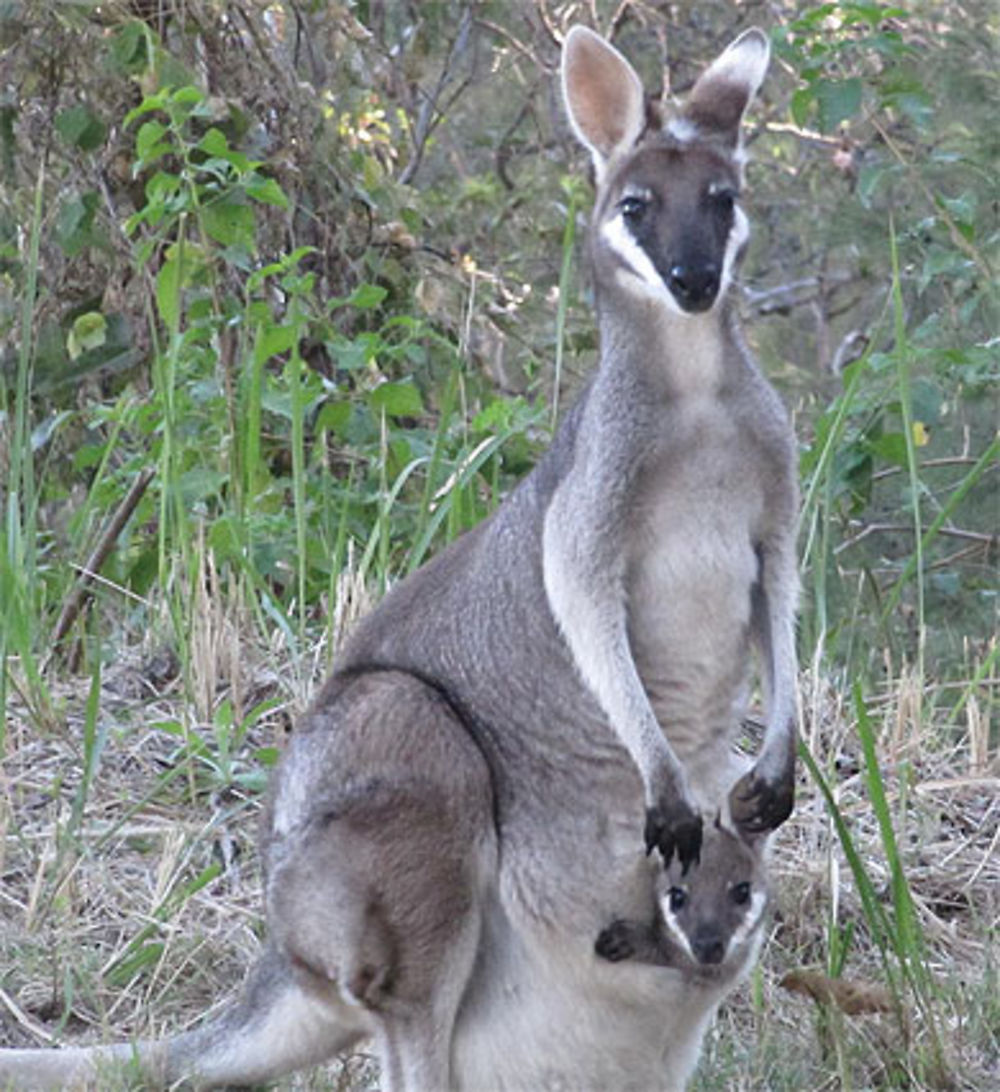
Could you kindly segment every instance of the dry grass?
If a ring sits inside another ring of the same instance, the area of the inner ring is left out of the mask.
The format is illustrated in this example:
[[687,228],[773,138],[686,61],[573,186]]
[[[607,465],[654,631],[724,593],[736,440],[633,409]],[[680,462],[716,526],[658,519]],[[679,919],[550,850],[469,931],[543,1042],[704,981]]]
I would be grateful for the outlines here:
[[[915,693],[913,679],[898,680],[873,706],[880,724],[879,759],[904,865],[927,946],[926,961],[937,987],[931,1013],[941,1032],[946,1054],[946,1073],[917,1062],[927,1046],[927,1028],[916,1006],[904,1007],[902,1018],[872,1010],[850,1016],[781,987],[790,970],[825,971],[830,957],[830,927],[854,930],[844,974],[857,989],[871,992],[869,1008],[876,1011],[888,997],[880,957],[823,800],[814,785],[801,774],[796,812],[777,835],[772,868],[777,894],[772,930],[755,981],[726,1004],[707,1053],[701,1089],[950,1088],[985,1090],[1000,1088],[1000,1022],[995,945],[1000,917],[1000,762],[985,755],[982,720],[954,731],[919,714],[930,705],[931,692]],[[835,785],[838,803],[875,887],[888,906],[891,878],[878,825],[867,796],[856,726],[843,693],[807,675],[803,680],[805,742]]]
[[[193,715],[170,660],[119,661],[102,679],[101,726],[108,734],[79,831],[71,829],[72,802],[81,780],[81,725],[88,680],[68,680],[54,696],[62,711],[60,728],[43,737],[11,703],[0,795],[0,1040],[7,1046],[156,1035],[190,1026],[233,991],[258,949],[261,926],[255,836],[259,796],[213,782],[210,769],[188,761],[191,743],[158,727]],[[803,773],[795,816],[778,835],[773,864],[778,894],[771,935],[755,978],[726,1004],[709,1040],[698,1089],[947,1087],[985,1090],[1000,1087],[1000,1007],[994,951],[1000,908],[1000,767],[990,751],[986,719],[975,708],[963,727],[947,728],[929,713],[934,695],[906,677],[893,682],[875,705],[883,773],[937,988],[933,1009],[948,1053],[948,1076],[901,1075],[922,1035],[920,1014],[907,1012],[903,1029],[891,1013],[844,1015],[778,985],[789,970],[827,968],[831,922],[855,929],[844,975],[878,987],[882,980],[881,964],[821,798]],[[851,714],[841,694],[819,678],[803,677],[805,739],[824,770],[836,770],[836,797],[878,890],[890,885],[878,828],[865,796],[860,749]],[[313,664],[283,673],[273,650],[239,669],[244,709],[269,695],[275,704],[249,731],[240,751],[243,757],[280,740]],[[281,1087],[359,1087],[373,1084],[371,1060],[362,1056]],[[123,973],[145,929],[148,961],[136,975]],[[219,874],[188,898],[184,886],[214,864]],[[230,672],[219,669],[215,704],[231,692]],[[212,747],[213,729],[204,719],[189,728]],[[220,662],[232,636],[213,645]]]

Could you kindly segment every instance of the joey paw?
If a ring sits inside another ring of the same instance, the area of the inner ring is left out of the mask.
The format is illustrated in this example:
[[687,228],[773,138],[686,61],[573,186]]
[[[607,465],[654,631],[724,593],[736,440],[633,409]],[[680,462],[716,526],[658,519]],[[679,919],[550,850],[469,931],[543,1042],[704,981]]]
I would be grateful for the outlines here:
[[738,828],[748,834],[757,834],[775,830],[790,816],[794,803],[794,773],[771,780],[766,780],[753,768],[739,780],[730,793],[730,813]]
[[682,868],[682,874],[686,874],[690,866],[699,862],[702,837],[702,818],[682,801],[672,800],[668,806],[662,803],[646,809],[645,840],[647,855],[655,848],[660,851],[665,867],[669,865],[675,851]]
[[631,931],[627,922],[620,920],[615,920],[599,934],[595,943],[595,951],[597,955],[604,959],[614,962],[622,961],[630,958],[636,953],[631,938]]

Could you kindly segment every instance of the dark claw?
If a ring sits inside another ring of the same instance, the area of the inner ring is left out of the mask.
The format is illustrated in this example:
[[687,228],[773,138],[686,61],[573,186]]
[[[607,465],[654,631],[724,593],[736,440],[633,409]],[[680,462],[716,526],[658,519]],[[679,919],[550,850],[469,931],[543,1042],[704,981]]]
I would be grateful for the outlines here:
[[751,769],[734,787],[730,795],[730,809],[732,817],[738,828],[748,834],[758,834],[774,830],[790,816],[794,803],[794,775],[782,778],[776,782],[766,782]]
[[647,856],[654,848],[659,849],[665,867],[669,865],[675,851],[684,873],[699,861],[702,836],[702,820],[698,814],[688,809],[686,805],[674,803],[669,810],[661,804],[646,810],[645,841]]
[[598,956],[610,961],[616,962],[631,958],[636,953],[630,938],[628,925],[625,921],[617,920],[600,932],[595,944],[595,951]]

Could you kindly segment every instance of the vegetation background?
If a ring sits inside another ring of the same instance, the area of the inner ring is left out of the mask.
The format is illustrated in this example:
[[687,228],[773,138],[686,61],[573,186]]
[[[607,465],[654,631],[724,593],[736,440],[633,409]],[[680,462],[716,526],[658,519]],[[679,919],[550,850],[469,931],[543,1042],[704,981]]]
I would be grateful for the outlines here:
[[[435,549],[487,514],[530,466],[597,352],[583,247],[591,186],[559,106],[556,79],[560,37],[576,21],[608,34],[654,89],[681,92],[732,37],[752,23],[771,33],[775,63],[750,120],[749,206],[755,233],[738,291],[753,346],[794,413],[802,465],[802,772],[797,814],[778,836],[778,905],[760,969],[723,1010],[699,1072],[697,1089],[1000,1088],[997,562],[1000,12],[991,0],[889,3],[389,0],[66,0],[0,0],[0,966],[0,1042],[23,1045],[142,1036],[187,1026],[234,988],[260,942],[253,816],[282,740],[358,611]],[[366,1088],[378,1079],[362,1054],[286,1087]]]

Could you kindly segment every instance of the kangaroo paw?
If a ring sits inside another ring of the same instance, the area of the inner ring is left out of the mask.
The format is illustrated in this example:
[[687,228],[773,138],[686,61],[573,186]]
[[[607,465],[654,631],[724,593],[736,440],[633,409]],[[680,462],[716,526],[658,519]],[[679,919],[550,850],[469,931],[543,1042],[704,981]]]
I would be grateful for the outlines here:
[[682,873],[686,873],[689,867],[699,862],[702,836],[702,818],[683,801],[673,798],[668,802],[662,801],[646,810],[645,841],[647,853],[651,853],[654,848],[659,850],[665,866],[669,865],[675,851],[682,867]]
[[790,816],[794,803],[794,765],[787,772],[783,771],[777,779],[767,779],[757,772],[757,766],[752,769],[735,785],[730,794],[730,812],[733,820],[740,829],[749,834],[756,834],[774,830]]
[[627,921],[615,920],[599,934],[595,944],[595,951],[597,955],[604,959],[615,962],[625,960],[634,956],[635,952],[631,936],[631,929]]

